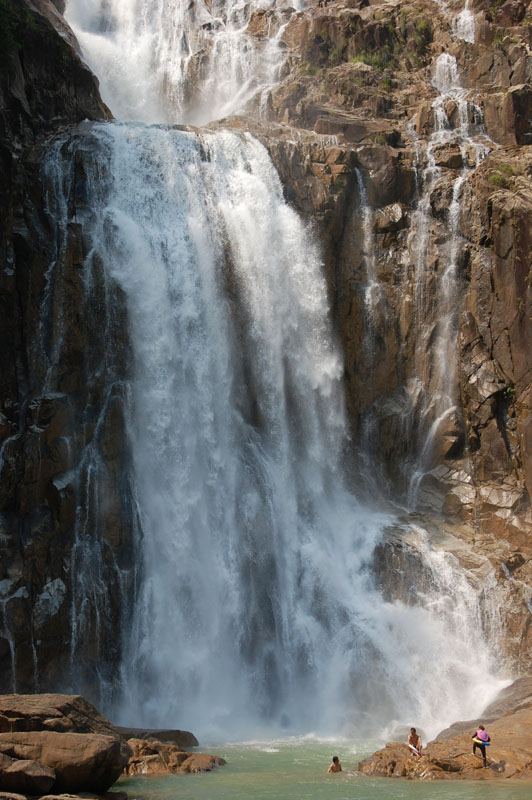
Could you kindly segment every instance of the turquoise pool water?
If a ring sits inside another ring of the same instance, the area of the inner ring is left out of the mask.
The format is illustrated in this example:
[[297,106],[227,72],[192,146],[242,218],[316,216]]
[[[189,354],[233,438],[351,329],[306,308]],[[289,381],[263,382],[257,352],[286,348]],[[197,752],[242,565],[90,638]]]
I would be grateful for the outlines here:
[[[353,800],[386,800],[395,798],[409,800],[520,800],[532,799],[532,784],[501,779],[495,783],[458,781],[418,782],[390,779],[372,779],[357,775],[357,763],[379,747],[378,743],[357,744],[345,741],[305,738],[218,746],[202,746],[199,750],[219,755],[227,759],[227,765],[208,773],[159,777],[142,777],[120,780],[114,788],[126,790],[131,800]],[[333,775],[326,774],[333,754],[340,757],[344,772]]]

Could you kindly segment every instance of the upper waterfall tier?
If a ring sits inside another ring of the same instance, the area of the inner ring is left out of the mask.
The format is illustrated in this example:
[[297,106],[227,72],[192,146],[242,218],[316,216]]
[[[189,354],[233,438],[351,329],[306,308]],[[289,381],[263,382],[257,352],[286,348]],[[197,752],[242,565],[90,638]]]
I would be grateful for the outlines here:
[[[153,122],[200,124],[243,111],[250,99],[277,81],[284,57],[279,37],[294,7],[281,0],[260,0],[254,4],[233,0],[206,0],[107,0],[67,0],[66,13],[90,66],[100,78],[103,97],[119,119]],[[268,36],[259,38],[249,35],[248,28],[253,16],[265,12],[268,16]]]

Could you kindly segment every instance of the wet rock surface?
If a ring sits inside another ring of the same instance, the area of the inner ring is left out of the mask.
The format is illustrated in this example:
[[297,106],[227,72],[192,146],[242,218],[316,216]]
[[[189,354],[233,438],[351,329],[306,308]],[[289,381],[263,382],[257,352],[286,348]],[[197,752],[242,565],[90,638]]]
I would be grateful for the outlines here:
[[[481,719],[457,723],[441,733],[423,749],[421,757],[413,755],[405,743],[391,742],[358,765],[360,772],[369,776],[398,777],[423,780],[502,780],[510,778],[532,779],[532,737],[531,733],[532,709],[531,678],[523,678],[501,692],[498,699],[486,709],[486,716]],[[485,768],[480,754],[472,754],[472,738],[479,724],[485,724],[492,742],[486,748],[487,764]]]
[[132,739],[149,741],[154,740],[161,743],[175,745],[179,747],[197,747],[199,743],[194,734],[188,731],[153,729],[148,730],[139,728],[129,728],[116,726],[116,729],[122,737],[128,740]]

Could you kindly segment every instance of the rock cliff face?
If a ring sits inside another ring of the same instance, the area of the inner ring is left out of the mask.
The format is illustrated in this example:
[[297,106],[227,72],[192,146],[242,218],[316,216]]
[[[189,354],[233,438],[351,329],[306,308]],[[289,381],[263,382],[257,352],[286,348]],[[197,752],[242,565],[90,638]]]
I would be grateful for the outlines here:
[[[531,19],[527,4],[476,4],[472,11],[476,33],[471,36],[458,7],[401,3],[330,3],[321,4],[293,16],[282,37],[290,52],[285,80],[269,94],[268,114],[280,126],[262,133],[293,202],[314,221],[326,251],[331,297],[346,362],[346,391],[357,449],[354,474],[366,480],[373,492],[386,482],[388,494],[465,542],[455,553],[469,570],[471,551],[485,563],[476,578],[481,591],[488,563],[496,570],[506,633],[504,648],[520,669],[529,670],[531,557],[531,293],[530,231],[532,206]],[[405,542],[389,546],[406,574],[411,550]],[[375,561],[386,585],[391,563]],[[299,127],[298,137],[286,125]]]
[[[50,135],[76,122],[111,118],[99,95],[96,79],[81,60],[74,37],[50,2],[5,2],[0,6],[5,43],[1,77],[0,153],[2,270],[0,275],[1,337],[0,371],[2,376],[0,427],[1,447],[0,525],[2,548],[0,583],[0,660],[5,670],[2,685],[6,690],[39,688],[39,682],[49,688],[70,685],[72,635],[86,641],[86,665],[98,664],[104,650],[107,656],[116,651],[116,628],[121,613],[120,592],[127,591],[127,567],[133,555],[126,541],[132,526],[117,489],[123,458],[119,391],[101,375],[101,341],[106,325],[96,312],[89,324],[81,309],[87,299],[79,268],[83,253],[80,225],[58,233],[55,221],[45,212],[40,167],[50,146]],[[96,569],[91,610],[72,626],[72,604],[76,586],[76,562],[82,551],[91,551]],[[98,498],[98,480],[88,455],[94,441],[105,456],[105,479],[112,487],[104,520],[92,540],[86,532]],[[99,638],[104,629],[95,618],[105,614],[112,622],[103,642]],[[80,515],[80,496],[86,493],[82,519]],[[118,566],[123,568],[121,584],[117,585]],[[57,272],[49,267],[57,261]]]
[[[352,483],[407,510],[457,556],[480,592],[489,569],[494,569],[506,633],[501,645],[514,671],[529,669],[532,568],[532,389],[532,233],[532,13],[528,3],[477,2],[472,9],[476,33],[471,37],[471,19],[453,4],[349,1],[312,3],[301,12],[256,11],[248,32],[259,39],[274,35],[281,23],[286,58],[282,81],[243,119],[225,120],[222,125],[250,130],[266,144],[283,180],[287,197],[311,222],[323,245],[335,322],[345,355],[345,385],[353,436]],[[128,486],[121,383],[129,368],[126,326],[119,295],[104,298],[103,279],[84,286],[79,269],[84,257],[83,214],[87,213],[83,167],[75,162],[71,200],[80,222],[60,232],[44,210],[40,168],[50,147],[59,147],[68,158],[68,145],[52,135],[77,122],[110,118],[94,79],[81,60],[58,3],[3,0],[8,44],[3,62],[0,145],[2,271],[1,275],[0,522],[4,554],[0,567],[0,664],[4,691],[60,687],[83,659],[85,691],[93,698],[103,673],[110,685],[119,659],[119,631],[133,591],[135,513]],[[420,563],[413,540],[398,535],[375,554],[375,569],[389,597],[402,597]],[[115,363],[106,361],[105,338],[111,333],[117,344]],[[95,565],[89,582],[77,573],[82,558]],[[391,563],[401,566],[405,583],[390,578]]]

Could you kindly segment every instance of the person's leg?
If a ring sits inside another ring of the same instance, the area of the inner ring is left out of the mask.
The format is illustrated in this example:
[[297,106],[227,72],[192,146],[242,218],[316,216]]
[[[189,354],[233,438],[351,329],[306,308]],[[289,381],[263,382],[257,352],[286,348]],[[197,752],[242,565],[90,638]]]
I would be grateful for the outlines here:
[[485,767],[487,766],[486,751],[486,746],[483,744],[479,746],[482,754],[484,768]]

